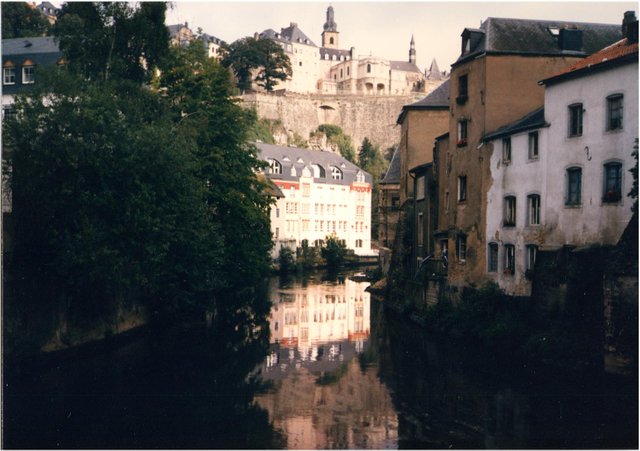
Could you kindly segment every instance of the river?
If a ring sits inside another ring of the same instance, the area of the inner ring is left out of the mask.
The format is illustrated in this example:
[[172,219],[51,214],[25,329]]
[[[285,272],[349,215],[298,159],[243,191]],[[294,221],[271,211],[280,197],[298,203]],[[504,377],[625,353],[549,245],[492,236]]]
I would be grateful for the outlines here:
[[114,349],[86,352],[46,369],[23,369],[19,375],[5,368],[3,408],[3,448],[214,448],[363,449],[430,448],[638,448],[637,381],[610,377],[550,378],[525,369],[499,368],[480,350],[427,336],[419,327],[389,313],[364,290],[369,283],[350,280],[348,275],[332,276],[318,272],[302,279],[272,279],[269,294],[272,301],[269,341],[232,346],[203,326],[175,327],[155,331]]

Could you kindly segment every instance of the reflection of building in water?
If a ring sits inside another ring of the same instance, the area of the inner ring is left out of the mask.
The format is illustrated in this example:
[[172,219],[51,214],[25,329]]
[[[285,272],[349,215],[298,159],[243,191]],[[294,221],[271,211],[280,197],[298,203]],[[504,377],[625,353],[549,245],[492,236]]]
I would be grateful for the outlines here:
[[341,366],[333,383],[319,384],[316,377],[303,367],[295,375],[276,383],[276,391],[256,396],[255,401],[260,407],[267,410],[274,427],[281,430],[287,438],[287,449],[384,449],[397,446],[398,438],[398,419],[388,390],[380,381],[374,368],[362,370],[356,358]]
[[356,282],[346,279],[343,285],[315,285],[302,288],[272,290],[272,300],[274,304],[270,315],[271,331],[271,342],[286,346],[298,346],[301,353],[305,353],[313,344],[349,340],[362,350],[362,342],[369,336],[370,316],[370,293],[363,291],[369,284]]

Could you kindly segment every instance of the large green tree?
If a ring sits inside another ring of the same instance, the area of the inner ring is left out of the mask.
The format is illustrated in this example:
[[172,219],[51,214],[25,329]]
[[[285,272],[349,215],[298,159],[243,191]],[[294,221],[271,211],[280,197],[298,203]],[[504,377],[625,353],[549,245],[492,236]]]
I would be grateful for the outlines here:
[[373,179],[372,196],[372,238],[377,240],[378,220],[378,201],[379,183],[381,179],[381,175],[387,170],[389,163],[381,154],[379,145],[375,145],[365,136],[358,152],[358,165],[364,170],[370,173]]
[[36,8],[32,8],[25,2],[3,2],[0,8],[1,13],[2,31],[2,39],[18,38],[23,37],[36,37],[50,34],[51,28],[49,22],[42,12]]
[[[192,149],[198,163],[197,176],[205,187],[211,221],[219,231],[222,242],[221,248],[225,264],[221,271],[228,288],[233,289],[253,283],[266,275],[270,265],[271,236],[269,218],[270,199],[266,193],[265,186],[256,176],[256,172],[265,165],[258,159],[256,147],[247,143],[248,132],[256,116],[241,108],[232,97],[233,87],[227,70],[213,60],[207,58],[201,43],[197,39],[189,47],[173,49],[174,60],[170,69],[163,71],[160,81],[160,86],[172,104],[177,127],[176,138]],[[232,317],[231,312],[244,312],[240,315],[247,320],[268,313],[268,304],[256,305],[235,304],[227,297],[227,304],[216,304],[216,313]]]
[[224,48],[225,55],[222,61],[223,65],[232,69],[237,81],[237,85],[241,92],[249,91],[254,80],[268,91],[272,91],[277,82],[286,80],[292,73],[290,60],[281,47],[270,39],[257,39],[253,37],[245,37],[235,41]]
[[122,2],[67,2],[63,6],[53,34],[59,39],[60,48],[68,59],[71,70],[93,80],[105,80],[113,78],[122,78],[138,82],[149,80],[168,52],[169,44],[169,33],[165,24],[166,3],[162,2],[141,2],[137,4]]
[[190,150],[175,140],[176,125],[168,107],[158,96],[135,84],[127,82],[87,83],[77,78],[60,74],[58,79],[44,91],[29,97],[18,97],[16,104],[18,116],[6,122],[5,147],[10,149],[11,185],[15,230],[13,267],[16,275],[16,297],[25,303],[58,303],[83,319],[104,316],[110,307],[134,300],[159,311],[172,312],[196,307],[224,282],[212,276],[222,264],[219,233],[209,220],[204,189],[194,174],[195,160]]

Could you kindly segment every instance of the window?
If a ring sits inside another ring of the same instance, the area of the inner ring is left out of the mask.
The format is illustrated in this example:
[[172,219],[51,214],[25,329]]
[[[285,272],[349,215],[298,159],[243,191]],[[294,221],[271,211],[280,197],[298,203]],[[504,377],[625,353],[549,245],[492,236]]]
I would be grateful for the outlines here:
[[456,99],[457,104],[462,105],[467,101],[468,97],[468,75],[463,75],[458,78],[458,96]]
[[6,67],[4,68],[3,69],[3,84],[6,85],[14,85],[15,83],[16,75],[16,71],[15,67]]
[[332,179],[335,180],[341,180],[343,179],[343,175],[342,171],[338,168],[334,166],[332,166],[331,169]]
[[515,246],[507,243],[504,247],[504,275],[513,275],[515,272]]
[[502,147],[503,163],[509,163],[511,160],[511,138],[504,138],[502,141]]
[[622,164],[615,162],[604,164],[604,183],[603,202],[608,203],[612,203],[620,201],[622,197],[622,185],[621,181],[622,173]]
[[537,254],[538,246],[534,245],[527,245],[526,248],[526,253],[525,270],[528,271],[533,271],[535,264]]
[[459,176],[458,179],[458,201],[461,202],[466,201],[467,197],[467,177],[465,176]]
[[367,64],[367,73],[371,73],[371,64]]
[[343,78],[343,70],[341,67],[340,72],[340,78]]
[[269,164],[268,174],[281,174],[282,172],[282,167],[281,163],[274,159],[268,158],[267,161]]
[[348,77],[350,74],[350,67],[347,67],[346,73]]
[[528,204],[528,208],[527,217],[528,225],[532,226],[535,225],[540,225],[540,212],[541,200],[540,196],[536,194],[533,194],[528,196],[527,200]]
[[607,130],[619,130],[623,128],[623,94],[617,94],[607,97]]
[[315,178],[326,178],[326,172],[324,168],[320,165],[318,164],[313,164],[312,166],[314,177]]
[[489,243],[488,262],[488,272],[498,272],[498,243]]
[[417,222],[417,246],[422,246],[423,244],[423,230],[424,222],[423,213],[418,213]]
[[17,116],[17,111],[12,105],[3,108],[3,118],[5,119],[16,118]]
[[581,204],[581,184],[582,172],[581,168],[573,167],[567,169],[567,192],[565,204],[569,206],[576,206]]
[[420,176],[416,178],[416,200],[421,200],[425,198],[425,176]]
[[35,66],[31,65],[27,65],[29,66],[23,66],[22,71],[22,83],[25,84],[33,84],[35,81]]
[[531,160],[538,159],[539,153],[539,137],[538,132],[532,132],[528,134],[528,158]]
[[461,234],[457,236],[456,245],[457,257],[459,261],[465,261],[466,259],[467,247],[467,239],[466,235]]
[[467,145],[468,131],[468,120],[466,119],[461,119],[458,123],[458,138],[457,145],[458,147],[462,147]]
[[334,44],[334,38],[332,37],[330,37],[330,44]]
[[583,132],[583,106],[581,103],[569,105],[569,137],[581,136]]
[[355,242],[355,247],[358,248],[362,248],[363,246],[363,240],[361,239],[357,239]]
[[503,226],[516,226],[516,196],[506,196],[504,203],[504,215]]

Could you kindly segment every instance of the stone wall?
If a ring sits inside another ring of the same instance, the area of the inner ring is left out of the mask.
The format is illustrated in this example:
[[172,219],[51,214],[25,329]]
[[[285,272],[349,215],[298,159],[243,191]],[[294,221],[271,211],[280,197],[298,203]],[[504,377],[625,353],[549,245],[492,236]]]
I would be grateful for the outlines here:
[[322,124],[333,124],[341,127],[345,134],[351,136],[353,145],[357,150],[366,136],[383,150],[398,144],[400,137],[400,127],[395,124],[403,106],[420,100],[440,84],[440,82],[427,82],[426,92],[405,96],[364,96],[348,95],[342,96],[288,93],[280,94],[253,93],[242,96],[243,106],[256,109],[259,117],[282,121],[289,134],[296,133],[305,139]]

